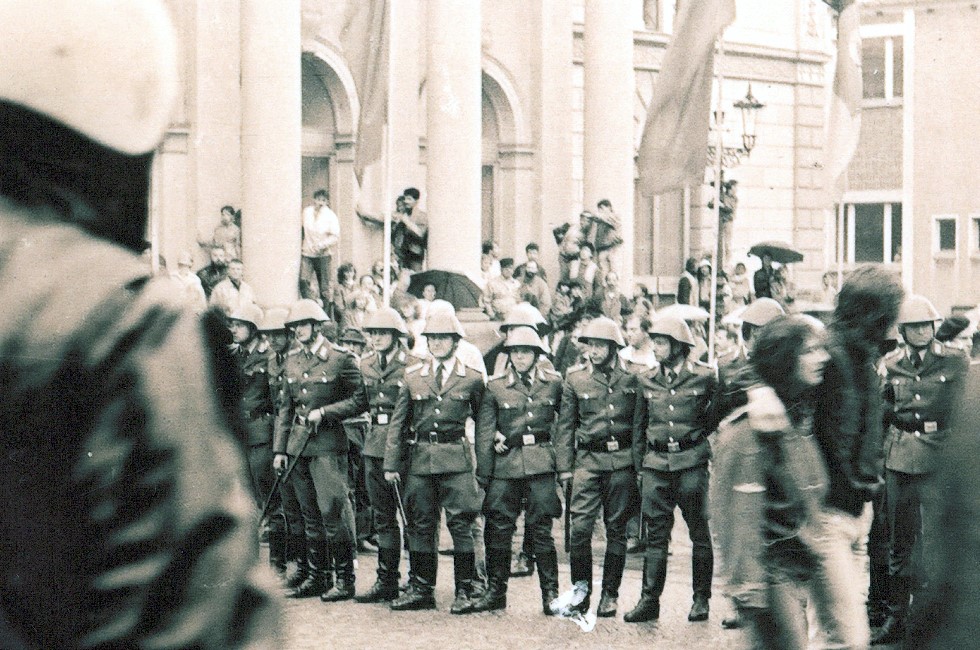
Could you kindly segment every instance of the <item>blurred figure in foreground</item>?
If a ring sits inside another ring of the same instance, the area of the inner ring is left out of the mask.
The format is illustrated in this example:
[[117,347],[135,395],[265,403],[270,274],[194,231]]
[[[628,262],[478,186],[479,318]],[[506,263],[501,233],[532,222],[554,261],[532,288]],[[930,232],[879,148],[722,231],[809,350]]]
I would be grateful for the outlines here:
[[0,410],[0,489],[5,499],[0,515],[0,648],[213,648],[270,647],[276,624],[271,600],[252,578],[258,554],[254,506],[245,482],[238,386],[233,380],[215,387],[216,371],[234,364],[220,344],[229,342],[227,330],[213,317],[197,318],[183,308],[178,288],[168,279],[151,279],[137,254],[146,231],[151,160],[167,126],[177,89],[176,40],[161,2],[122,0],[93,4],[54,0],[42,4],[20,0],[0,3],[0,293],[5,308],[0,333],[4,396]]

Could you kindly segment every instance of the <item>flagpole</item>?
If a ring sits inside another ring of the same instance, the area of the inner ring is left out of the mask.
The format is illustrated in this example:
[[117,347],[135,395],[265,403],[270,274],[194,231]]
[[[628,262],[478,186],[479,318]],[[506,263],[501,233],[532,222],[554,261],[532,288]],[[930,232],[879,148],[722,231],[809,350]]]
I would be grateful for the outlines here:
[[[714,214],[716,229],[716,242],[712,266],[709,313],[708,346],[708,364],[715,362],[715,348],[717,309],[717,281],[721,257],[722,237],[721,209],[723,162],[723,124],[719,124],[716,118],[716,147]],[[718,55],[715,65],[718,89],[716,117],[722,117],[722,106],[724,75],[722,68],[725,53],[723,32],[718,39]]]
[[386,2],[384,10],[387,14],[384,18],[387,22],[388,36],[387,40],[386,73],[384,148],[385,161],[384,166],[384,204],[383,213],[384,217],[383,236],[383,303],[386,308],[390,305],[391,291],[391,271],[392,193],[391,188],[393,180],[392,129],[391,95],[392,83],[392,59],[391,52],[393,44],[392,40],[393,22],[391,14],[393,2]]

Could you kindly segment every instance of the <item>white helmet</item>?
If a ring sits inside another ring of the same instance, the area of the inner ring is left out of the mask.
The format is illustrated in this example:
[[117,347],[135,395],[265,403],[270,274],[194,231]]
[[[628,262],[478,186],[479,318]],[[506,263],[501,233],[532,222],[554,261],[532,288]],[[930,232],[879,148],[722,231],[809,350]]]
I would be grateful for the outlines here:
[[0,4],[0,100],[19,105],[61,123],[104,146],[129,155],[146,154],[158,145],[169,123],[178,89],[177,42],[169,16],[162,4],[155,0],[3,0]]

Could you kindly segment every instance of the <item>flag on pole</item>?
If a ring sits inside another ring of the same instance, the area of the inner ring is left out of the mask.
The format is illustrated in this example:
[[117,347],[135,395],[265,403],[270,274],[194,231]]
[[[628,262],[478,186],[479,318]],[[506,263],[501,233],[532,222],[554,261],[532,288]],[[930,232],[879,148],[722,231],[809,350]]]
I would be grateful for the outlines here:
[[827,149],[824,185],[830,194],[831,202],[837,202],[844,190],[844,179],[847,168],[857,148],[861,129],[861,105],[863,90],[861,63],[860,8],[855,0],[824,0],[839,11],[838,20],[837,55],[832,96],[826,133]]
[[699,186],[703,181],[707,153],[715,41],[735,17],[735,0],[688,0],[681,3],[673,37],[667,49],[661,70],[655,84],[639,149],[638,162],[641,190],[645,195],[652,196],[689,185]]
[[356,211],[361,216],[379,223],[388,209],[384,199],[385,172],[383,168],[383,155],[385,147],[385,134],[388,115],[388,66],[390,47],[388,0],[349,0],[340,37],[342,48],[353,78],[359,102],[359,112],[355,143],[354,170],[359,189]]

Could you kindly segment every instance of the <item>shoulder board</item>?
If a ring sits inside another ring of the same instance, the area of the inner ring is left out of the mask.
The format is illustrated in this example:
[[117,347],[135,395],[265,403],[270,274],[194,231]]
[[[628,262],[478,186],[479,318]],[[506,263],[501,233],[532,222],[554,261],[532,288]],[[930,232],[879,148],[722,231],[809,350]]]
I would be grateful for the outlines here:
[[296,347],[292,347],[294,348],[289,349],[287,353],[287,356],[292,356],[300,353],[300,348]]
[[570,374],[574,372],[579,372],[587,369],[584,364],[580,364],[571,367],[567,369],[566,374]]
[[425,364],[423,363],[417,363],[406,367],[405,372],[406,373],[416,372],[423,368]]
[[886,354],[884,357],[886,363],[897,361],[903,357],[906,351],[903,348],[899,347]]
[[936,342],[939,344],[934,346],[934,353],[938,356],[946,356],[951,355],[966,354],[967,352],[965,345],[960,341],[954,339],[954,340],[946,342]]
[[562,378],[561,374],[557,371],[553,369],[540,369],[540,375],[542,378],[546,378],[554,380],[561,380]]

